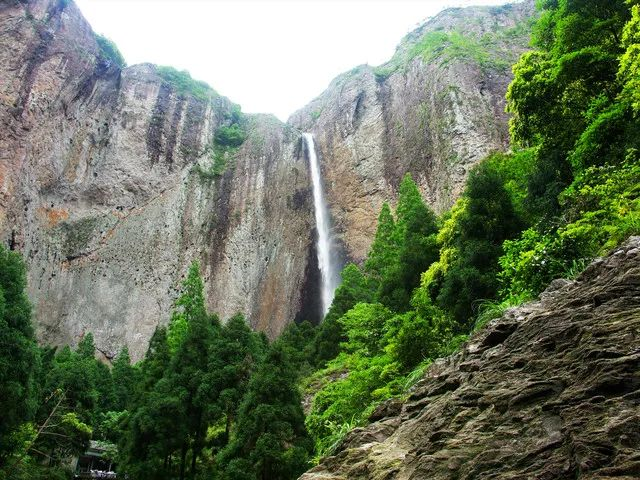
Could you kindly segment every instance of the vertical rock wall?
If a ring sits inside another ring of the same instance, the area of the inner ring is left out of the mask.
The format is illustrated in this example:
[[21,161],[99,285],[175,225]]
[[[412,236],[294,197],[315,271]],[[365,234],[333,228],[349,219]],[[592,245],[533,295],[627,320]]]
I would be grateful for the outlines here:
[[97,347],[107,356],[112,356],[125,342],[138,359],[157,324],[166,322],[182,277],[192,260],[201,261],[209,306],[224,319],[239,311],[247,315],[252,325],[274,336],[299,313],[313,221],[306,161],[300,154],[298,133],[270,116],[247,117],[248,138],[222,175],[209,175],[214,132],[230,118],[234,104],[211,91],[205,97],[186,92],[164,79],[153,65],[139,65],[122,70],[101,55],[91,29],[72,2],[52,0],[25,2],[11,1],[0,6],[0,232],[5,243],[22,252],[28,263],[30,295],[36,307],[38,335],[44,342],[74,344],[89,330],[95,335]]
[[534,3],[526,3],[488,8],[450,9],[438,15],[405,38],[390,61],[381,67],[360,66],[334,80],[324,93],[292,116],[289,122],[304,130],[313,132],[322,158],[327,189],[337,234],[342,240],[350,259],[361,261],[367,252],[375,231],[376,218],[384,201],[395,201],[400,180],[409,171],[421,188],[426,199],[437,212],[445,211],[461,193],[469,169],[490,152],[507,150],[509,141],[505,105],[506,89],[512,77],[510,67],[527,47]]

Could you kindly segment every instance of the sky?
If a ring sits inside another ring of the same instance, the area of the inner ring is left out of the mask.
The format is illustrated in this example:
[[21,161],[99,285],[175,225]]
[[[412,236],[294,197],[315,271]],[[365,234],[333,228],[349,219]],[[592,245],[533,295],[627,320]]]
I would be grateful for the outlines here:
[[285,122],[289,115],[321,94],[335,76],[360,64],[379,65],[390,59],[402,37],[428,18],[447,7],[458,6],[504,4],[505,0],[227,0],[76,0],[77,4],[96,32],[105,35],[116,43],[129,65],[147,62],[188,70],[194,78],[206,81],[219,93],[240,104],[246,113],[272,113]]

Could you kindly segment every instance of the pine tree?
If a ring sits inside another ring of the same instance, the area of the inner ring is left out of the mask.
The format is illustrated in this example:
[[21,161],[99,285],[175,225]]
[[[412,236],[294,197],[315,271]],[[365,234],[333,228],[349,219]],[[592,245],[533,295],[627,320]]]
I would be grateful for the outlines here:
[[93,333],[89,332],[82,336],[82,338],[78,344],[76,351],[77,355],[82,359],[94,359],[96,350],[94,342]]
[[232,479],[240,464],[245,468],[245,478],[253,478],[261,480],[286,480],[297,478],[308,466],[308,455],[312,448],[311,442],[304,426],[304,416],[301,405],[301,400],[297,385],[298,374],[290,358],[287,348],[278,342],[274,342],[265,359],[250,380],[247,392],[240,407],[234,439],[227,449],[220,454],[218,459],[222,465],[228,465],[225,478]]
[[377,286],[381,280],[387,273],[388,269],[397,261],[397,238],[395,234],[395,223],[388,203],[385,202],[378,217],[377,230],[364,265],[364,270],[367,275],[371,279],[373,288],[377,288]]
[[389,206],[385,202],[379,216],[376,235],[365,264],[365,272],[369,278],[370,284],[376,292],[374,299],[399,312],[409,310],[411,293],[419,284],[420,276],[438,257],[438,250],[435,239],[438,229],[436,216],[424,203],[418,188],[408,173],[403,179],[400,186],[396,213],[397,221],[394,222]]
[[125,410],[129,404],[134,392],[136,382],[137,382],[136,370],[131,364],[128,348],[125,345],[113,363],[112,373],[113,383],[113,389],[114,401],[113,410],[120,411]]
[[126,422],[124,433],[119,442],[119,448],[122,465],[121,471],[139,480],[155,480],[169,478],[171,469],[171,456],[180,446],[179,439],[186,435],[181,420],[184,416],[180,399],[173,390],[169,382],[163,376],[168,375],[171,358],[167,341],[166,328],[158,326],[152,337],[142,365],[139,380]]
[[192,449],[191,464],[191,477],[195,476],[197,459],[203,447],[204,436],[206,432],[206,417],[210,400],[206,393],[210,391],[206,369],[208,362],[209,349],[215,335],[219,333],[219,322],[217,317],[211,317],[207,314],[204,299],[204,289],[198,264],[194,262],[183,285],[183,291],[175,305],[186,322],[187,328],[183,341],[178,345],[171,363],[167,378],[173,390],[180,398],[184,414],[183,419],[176,419],[184,424],[186,433],[181,439],[180,480],[185,479],[186,469],[186,457],[190,444]]
[[436,235],[438,231],[437,218],[424,202],[417,186],[408,173],[401,182],[396,213],[397,220],[394,233],[395,241],[398,250],[396,262],[389,268],[388,273],[384,276],[379,288],[378,300],[398,312],[404,312],[410,308],[410,300],[412,291],[419,285],[421,275],[432,263],[438,259],[438,248],[436,242]]
[[164,375],[167,371],[169,367],[171,358],[169,348],[167,341],[167,332],[165,327],[157,327],[151,339],[143,362],[141,366],[141,377],[139,389],[143,392],[150,391],[155,385]]
[[237,314],[228,320],[221,330],[220,335],[214,338],[210,349],[207,379],[206,384],[209,389],[209,421],[222,417],[225,424],[224,436],[221,440],[222,445],[227,443],[231,428],[235,421],[239,405],[246,391],[250,377],[263,353],[262,344],[248,326],[243,315]]

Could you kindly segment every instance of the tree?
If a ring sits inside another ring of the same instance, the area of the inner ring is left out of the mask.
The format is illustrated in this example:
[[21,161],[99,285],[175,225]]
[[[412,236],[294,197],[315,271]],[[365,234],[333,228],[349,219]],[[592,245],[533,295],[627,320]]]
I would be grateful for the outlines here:
[[32,418],[36,408],[36,388],[34,381],[38,367],[38,352],[31,323],[31,308],[25,292],[26,284],[25,266],[19,255],[0,246],[0,393],[0,452],[0,467],[4,464],[12,447],[8,436],[24,422]]
[[169,367],[171,359],[169,348],[167,341],[167,332],[165,327],[157,327],[150,341],[146,354],[141,366],[141,383],[138,389],[144,392],[149,392],[167,371]]
[[219,335],[213,340],[209,354],[209,360],[206,384],[210,390],[208,396],[210,401],[209,412],[209,421],[222,417],[225,425],[224,433],[220,443],[224,445],[228,442],[231,428],[235,421],[240,403],[246,391],[248,383],[257,363],[262,357],[262,344],[246,323],[243,315],[237,314],[230,318],[222,328]]
[[632,15],[631,19],[626,25],[623,32],[623,45],[626,49],[620,60],[620,69],[618,73],[618,77],[623,83],[623,96],[631,102],[636,113],[640,110],[640,6],[635,4],[632,8]]
[[377,286],[388,270],[397,260],[397,247],[395,233],[395,223],[389,205],[385,202],[378,217],[377,227],[375,236],[364,265],[364,271],[371,280],[373,287],[377,289]]
[[298,374],[289,356],[288,350],[277,340],[270,348],[264,361],[251,378],[247,392],[240,407],[233,442],[218,456],[219,463],[225,466],[225,478],[232,480],[241,464],[245,474],[241,478],[253,478],[263,480],[286,480],[296,478],[308,468],[308,455],[313,447],[304,426],[304,416],[301,405],[301,400],[297,385]]
[[436,241],[436,235],[438,231],[437,219],[434,213],[427,207],[422,198],[417,186],[408,173],[401,182],[396,213],[397,220],[393,234],[395,241],[391,244],[396,246],[397,252],[394,256],[395,260],[389,267],[382,277],[378,290],[377,300],[398,312],[403,312],[410,309],[410,300],[412,291],[419,285],[421,273],[425,271],[432,263],[438,259],[438,249]]
[[464,194],[466,200],[465,209],[456,219],[455,235],[452,241],[456,251],[455,258],[445,274],[437,294],[437,305],[451,314],[457,322],[462,333],[468,333],[479,300],[495,298],[498,290],[497,274],[499,270],[498,258],[502,255],[502,245],[504,241],[515,237],[522,229],[524,225],[514,209],[510,196],[504,187],[504,180],[493,163],[486,160],[471,171]]
[[211,345],[220,328],[218,318],[207,313],[204,300],[204,290],[198,263],[194,262],[190,267],[181,292],[175,303],[167,335],[163,328],[156,329],[142,367],[142,385],[132,406],[132,412],[128,421],[126,437],[121,441],[126,472],[137,478],[154,478],[172,475],[172,458],[175,451],[179,450],[178,475],[183,480],[187,473],[187,454],[191,451],[190,477],[195,477],[198,458],[202,450],[211,400],[208,371],[209,353]]
[[359,303],[346,313],[340,320],[344,327],[347,337],[347,341],[343,345],[343,349],[347,352],[352,353],[357,352],[362,355],[367,356],[374,356],[381,352],[384,345],[383,341],[386,322],[393,316],[392,312],[382,304],[378,304]]
[[89,333],[84,334],[80,341],[76,350],[77,355],[82,359],[89,360],[93,360],[95,357],[96,348],[95,347],[93,335],[90,331]]
[[203,447],[203,442],[206,431],[206,416],[209,400],[206,394],[209,388],[206,384],[207,374],[205,370],[209,357],[209,349],[215,335],[218,334],[219,324],[217,317],[211,317],[207,314],[204,299],[203,286],[198,263],[194,262],[183,285],[183,291],[175,304],[181,318],[185,320],[187,328],[184,338],[178,345],[168,373],[168,381],[180,400],[184,417],[175,421],[181,421],[185,428],[181,441],[180,472],[180,480],[185,479],[186,465],[186,457],[190,443],[192,447],[191,476],[195,477],[197,459]]
[[118,411],[122,411],[127,408],[133,395],[137,379],[136,370],[131,364],[128,348],[125,345],[113,363],[112,373],[113,383],[114,401],[113,410]]
[[[508,109],[512,116],[510,123],[513,143],[520,146],[536,146],[537,161],[530,178],[528,201],[531,211],[549,223],[561,212],[557,199],[558,195],[573,179],[578,172],[574,167],[581,164],[575,159],[569,162],[569,155],[595,114],[608,110],[622,91],[616,78],[619,66],[619,56],[623,51],[620,42],[624,25],[631,18],[629,3],[624,0],[574,0],[568,1],[544,0],[540,2],[543,13],[534,31],[533,40],[538,50],[525,54],[514,68],[514,79],[507,92]],[[620,122],[608,123],[610,131],[620,131]],[[615,113],[619,119],[621,109],[609,110],[609,117]]]
[[342,326],[338,319],[358,303],[362,302],[367,303],[373,301],[375,291],[372,287],[372,282],[365,276],[356,264],[347,264],[341,273],[342,281],[336,290],[333,302],[324,320],[318,327],[313,343],[313,364],[319,366],[336,357],[340,350],[340,343],[346,340]]

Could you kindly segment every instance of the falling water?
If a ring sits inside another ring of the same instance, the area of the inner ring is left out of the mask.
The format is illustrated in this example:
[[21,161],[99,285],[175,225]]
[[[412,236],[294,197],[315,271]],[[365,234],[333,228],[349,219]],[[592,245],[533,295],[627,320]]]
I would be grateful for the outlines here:
[[338,284],[336,268],[334,268],[334,262],[332,258],[332,245],[330,231],[329,211],[325,200],[319,163],[317,158],[313,136],[309,133],[303,134],[306,143],[309,157],[312,181],[316,224],[318,234],[317,243],[317,252],[318,264],[321,275],[321,289],[322,313],[324,318],[333,300],[335,290]]

